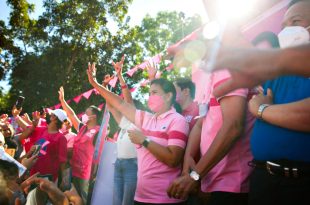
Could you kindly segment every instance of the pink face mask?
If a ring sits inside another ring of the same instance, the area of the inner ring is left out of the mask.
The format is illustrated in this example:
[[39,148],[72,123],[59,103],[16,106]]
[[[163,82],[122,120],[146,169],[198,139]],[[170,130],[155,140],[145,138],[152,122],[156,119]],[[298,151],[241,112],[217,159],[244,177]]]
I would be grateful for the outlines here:
[[158,95],[151,95],[148,100],[148,106],[151,110],[152,112],[156,113],[158,112],[164,107],[165,103],[163,97]]

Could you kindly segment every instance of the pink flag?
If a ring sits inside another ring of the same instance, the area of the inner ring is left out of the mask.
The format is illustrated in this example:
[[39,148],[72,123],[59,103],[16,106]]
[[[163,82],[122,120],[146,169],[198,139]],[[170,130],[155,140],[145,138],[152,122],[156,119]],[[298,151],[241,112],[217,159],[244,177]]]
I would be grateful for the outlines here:
[[110,80],[109,85],[110,85],[114,88],[115,87],[118,80],[119,79],[115,76],[112,76],[114,77]]
[[157,64],[160,63],[161,59],[161,54],[157,54],[156,56],[152,57],[152,61]]
[[148,63],[148,61],[146,61],[142,63],[137,66],[141,69],[145,69]]
[[136,65],[135,67],[131,69],[126,72],[128,76],[129,75],[131,77],[132,77],[134,73],[138,70],[138,68]]
[[101,111],[104,105],[104,103],[100,104],[98,107],[99,109],[100,107]]
[[54,106],[55,109],[59,109],[61,106],[61,104],[58,104]]
[[140,85],[142,87],[143,87],[147,86],[150,81],[147,79],[143,79],[145,80],[141,82]]
[[91,95],[93,91],[93,89],[92,89],[88,91],[83,93],[82,95],[87,99],[89,99],[89,98]]
[[97,95],[101,94],[94,88],[93,90],[96,95]]
[[174,65],[173,67],[173,64],[171,64],[164,69],[168,71],[169,71],[173,69]]
[[162,72],[158,70],[156,73],[155,77],[156,79],[161,77]]
[[82,95],[78,95],[80,96],[77,96],[74,98],[73,99],[74,102],[78,104],[80,101],[82,97]]

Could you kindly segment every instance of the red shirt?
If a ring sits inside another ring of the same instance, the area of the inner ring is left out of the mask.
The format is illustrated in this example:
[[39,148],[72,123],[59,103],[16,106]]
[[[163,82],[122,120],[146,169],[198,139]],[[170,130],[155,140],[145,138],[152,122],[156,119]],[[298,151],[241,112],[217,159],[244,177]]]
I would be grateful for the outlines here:
[[48,174],[52,174],[54,182],[57,178],[61,163],[66,163],[67,159],[67,141],[63,134],[59,132],[55,133],[48,133],[47,127],[36,127],[35,130],[37,138],[35,142],[36,145],[41,145],[41,149],[39,153],[37,161],[31,170],[31,175],[35,174],[36,172],[40,172],[41,175]]
[[88,130],[86,125],[83,125],[79,130],[79,131],[77,135],[74,139],[73,149],[73,153],[71,161],[72,171],[72,176],[80,178],[86,180],[90,179],[92,164],[94,152],[94,147],[93,142],[94,138],[97,134],[100,128],[100,126],[96,126],[93,128],[89,129]]
[[185,108],[182,112],[182,116],[184,117],[189,124],[190,131],[193,128],[197,120],[198,119],[194,119],[195,117],[199,115],[199,107],[197,103],[195,102],[193,102]]

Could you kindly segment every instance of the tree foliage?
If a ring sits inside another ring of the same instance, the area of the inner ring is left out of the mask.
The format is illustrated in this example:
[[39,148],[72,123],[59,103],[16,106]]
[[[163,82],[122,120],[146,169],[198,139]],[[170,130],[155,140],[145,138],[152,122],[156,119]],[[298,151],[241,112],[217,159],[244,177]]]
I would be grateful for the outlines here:
[[[0,20],[0,48],[1,60],[5,54],[6,63],[1,61],[1,67],[0,78],[5,72],[12,71],[10,82],[12,86],[9,95],[8,110],[19,94],[26,97],[24,110],[31,111],[38,109],[41,105],[50,106],[58,104],[58,90],[60,86],[64,86],[66,99],[70,99],[77,95],[90,89],[86,74],[87,62],[97,62],[98,72],[98,80],[108,73],[112,74],[111,60],[117,60],[126,53],[124,71],[142,62],[147,58],[161,52],[169,45],[178,41],[202,24],[199,16],[186,17],[183,13],[173,12],[159,12],[156,17],[146,16],[140,26],[129,27],[130,17],[126,16],[131,0],[65,0],[61,1],[49,0],[44,0],[44,13],[36,19],[32,19],[28,16],[34,9],[34,5],[29,4],[26,0],[6,0],[12,9],[9,22],[7,26]],[[88,100],[83,100],[77,105],[71,102],[71,106],[79,112],[84,110],[86,106],[93,103],[98,105],[102,98],[94,95]],[[146,77],[146,71],[139,71],[132,78],[126,77],[127,82],[131,85]],[[118,29],[112,33],[107,26],[110,21],[116,22]],[[171,73],[165,72],[165,76],[177,76],[177,70]],[[163,69],[168,64],[163,62],[160,69]],[[115,92],[120,92],[118,87]]]

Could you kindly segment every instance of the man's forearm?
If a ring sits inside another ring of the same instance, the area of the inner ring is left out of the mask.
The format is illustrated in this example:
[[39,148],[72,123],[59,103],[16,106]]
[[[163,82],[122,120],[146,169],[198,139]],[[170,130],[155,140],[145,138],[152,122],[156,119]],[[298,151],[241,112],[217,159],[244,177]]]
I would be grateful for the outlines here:
[[202,177],[206,175],[218,162],[222,160],[229,151],[231,148],[239,138],[240,137],[243,130],[243,126],[238,122],[234,123],[236,124],[231,124],[231,126],[222,126],[214,140],[208,150],[202,157],[196,165],[196,170],[201,176]]
[[298,75],[306,77],[310,77],[310,57],[309,59],[310,53],[310,43],[308,43],[308,44],[296,47],[289,48],[281,50],[279,50],[279,57],[280,55],[278,62],[278,69],[280,69],[280,74],[285,75]]
[[285,104],[279,104],[271,105],[264,110],[262,114],[262,116],[263,120],[271,124],[276,125],[281,127],[298,131],[309,132],[310,132],[310,98],[308,98],[303,100],[291,103]]

